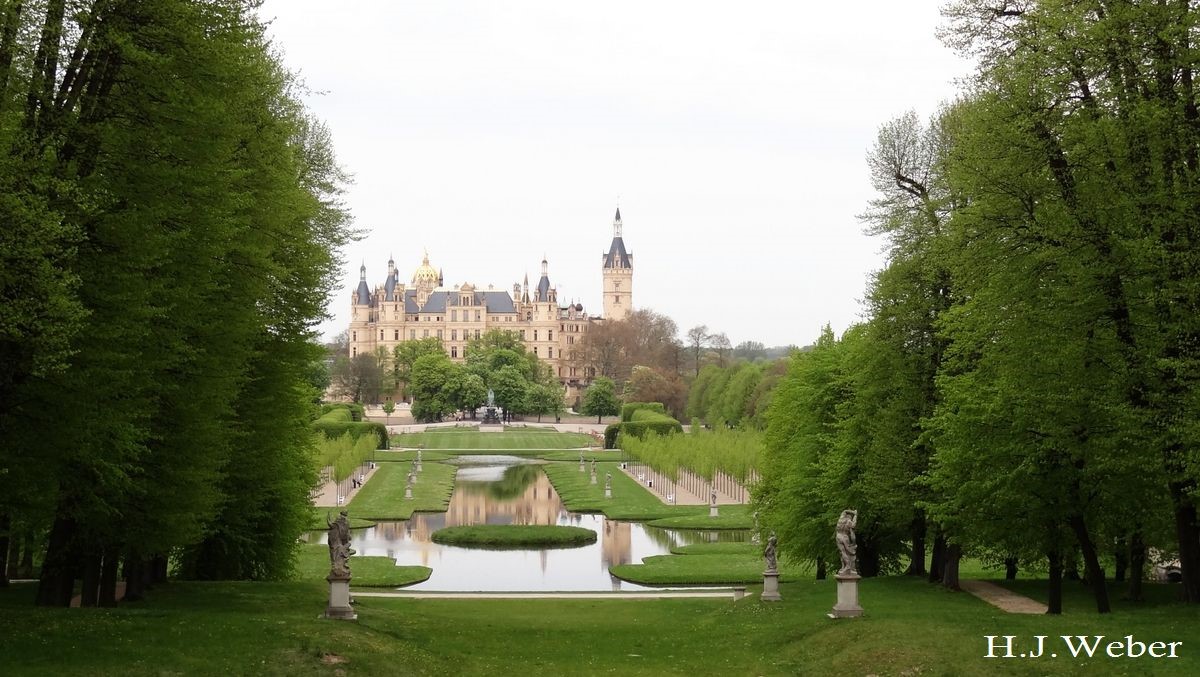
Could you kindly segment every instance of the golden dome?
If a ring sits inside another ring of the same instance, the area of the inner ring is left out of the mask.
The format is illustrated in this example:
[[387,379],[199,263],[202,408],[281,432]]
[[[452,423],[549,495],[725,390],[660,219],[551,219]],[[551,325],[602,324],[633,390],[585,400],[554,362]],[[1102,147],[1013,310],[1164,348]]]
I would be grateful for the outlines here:
[[412,283],[416,285],[422,282],[430,282],[436,285],[440,277],[437,271],[430,265],[427,251],[424,255],[422,264],[414,271],[412,279]]

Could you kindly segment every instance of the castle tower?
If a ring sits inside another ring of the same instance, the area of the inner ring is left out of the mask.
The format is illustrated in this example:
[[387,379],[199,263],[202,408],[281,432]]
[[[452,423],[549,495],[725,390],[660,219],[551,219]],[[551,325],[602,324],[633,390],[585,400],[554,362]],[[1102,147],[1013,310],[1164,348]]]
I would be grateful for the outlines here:
[[602,255],[603,292],[604,296],[603,306],[605,318],[615,320],[623,319],[633,307],[632,299],[633,255],[627,252],[623,241],[621,216],[618,206],[613,224],[614,236],[607,254]]

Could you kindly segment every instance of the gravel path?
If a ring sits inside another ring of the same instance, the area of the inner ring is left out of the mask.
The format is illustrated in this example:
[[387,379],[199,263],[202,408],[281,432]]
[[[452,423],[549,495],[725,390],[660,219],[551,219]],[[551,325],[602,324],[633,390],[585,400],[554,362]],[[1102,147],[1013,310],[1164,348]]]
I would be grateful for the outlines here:
[[1045,614],[1048,609],[1047,605],[1025,596],[1016,593],[993,583],[977,580],[962,580],[959,587],[984,601],[1008,613],[1029,614]]

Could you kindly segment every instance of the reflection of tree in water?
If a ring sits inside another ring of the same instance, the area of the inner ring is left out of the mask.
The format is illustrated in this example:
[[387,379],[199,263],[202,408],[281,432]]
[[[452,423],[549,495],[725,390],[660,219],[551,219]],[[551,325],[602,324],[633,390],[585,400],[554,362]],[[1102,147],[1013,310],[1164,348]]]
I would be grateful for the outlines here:
[[537,465],[523,464],[506,468],[501,479],[493,481],[459,481],[455,490],[463,490],[466,494],[477,495],[483,494],[497,500],[504,501],[512,500],[521,497],[529,487],[536,481],[541,470]]
[[673,530],[643,525],[645,533],[650,540],[661,547],[668,549],[677,545],[689,545],[702,543],[725,542],[749,542],[751,537],[750,530],[732,530],[710,531],[683,529]]

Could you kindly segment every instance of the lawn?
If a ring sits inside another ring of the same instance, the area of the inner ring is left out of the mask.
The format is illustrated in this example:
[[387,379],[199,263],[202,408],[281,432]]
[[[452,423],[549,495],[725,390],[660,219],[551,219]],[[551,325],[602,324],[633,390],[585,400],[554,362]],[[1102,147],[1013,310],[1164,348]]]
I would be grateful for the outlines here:
[[[610,573],[619,578],[635,583],[647,585],[749,584],[761,584],[765,561],[759,552],[742,552],[727,554],[716,549],[701,550],[689,545],[691,554],[658,555],[644,558],[643,563],[610,566]],[[811,574],[799,566],[779,562],[780,581],[789,582],[811,578]],[[736,544],[711,544],[725,546]]]
[[[1200,610],[1162,601],[1171,591],[1153,593],[1153,600],[1137,610],[1121,606],[1106,618],[1069,607],[1063,617],[1007,615],[963,593],[952,593],[912,578],[863,579],[860,598],[868,616],[835,622],[824,617],[836,598],[833,581],[782,583],[782,603],[723,599],[631,600],[427,600],[358,598],[358,622],[320,620],[328,592],[325,583],[170,583],[151,590],[146,601],[113,609],[48,609],[31,606],[36,586],[23,584],[0,590],[0,648],[5,674],[22,675],[336,675],[496,675],[921,675],[1191,675],[1200,673]],[[1029,636],[1102,635],[1115,640],[1131,634],[1141,641],[1183,641],[1180,659],[1074,659],[1063,655],[1038,659],[985,659],[985,635]]]
[[687,515],[673,516],[650,521],[649,526],[674,529],[727,530],[745,530],[753,528],[753,517],[748,505],[723,505],[718,507],[718,517],[709,517],[708,506],[703,506],[703,513],[698,515]]
[[594,543],[597,539],[595,532],[589,529],[570,526],[536,525],[491,525],[484,524],[442,528],[432,533],[431,540],[436,543],[454,545],[462,547],[480,547],[497,549],[510,548],[522,549],[534,547],[539,548],[569,548]]
[[[390,450],[379,450],[375,452],[375,460],[380,461],[415,461],[416,457],[416,450],[406,450],[402,451]],[[422,451],[422,461],[441,461],[450,459],[455,457],[455,454],[428,450]]]
[[506,450],[512,452],[524,451],[531,454],[539,451],[568,449],[586,447],[593,442],[593,438],[584,434],[531,429],[493,433],[449,428],[444,431],[433,431],[395,435],[391,439],[391,447],[415,448],[421,446],[425,449],[468,451],[479,450]]
[[351,501],[347,510],[352,517],[382,520],[407,520],[414,511],[446,511],[452,493],[456,470],[455,466],[434,462],[422,462],[422,472],[416,474],[412,500],[404,498],[407,475],[413,464],[406,462],[380,463],[372,476]]
[[[414,584],[428,579],[432,572],[430,568],[422,566],[396,566],[394,559],[386,557],[354,555],[350,561],[353,587],[399,587]],[[329,547],[322,544],[305,544],[300,546],[297,560],[296,578],[302,581],[324,581],[330,570]]]
[[587,462],[594,460],[601,462],[614,462],[621,461],[623,456],[622,452],[610,450],[597,449],[587,450],[569,450],[545,452],[538,453],[538,457],[546,460],[557,461],[575,461],[577,464],[581,453]]
[[[708,506],[677,506],[664,504],[660,498],[620,471],[615,463],[597,464],[598,484],[590,485],[590,464],[586,472],[579,472],[577,462],[552,462],[542,466],[565,506],[570,510],[580,512],[601,512],[610,518],[629,520],[645,520],[692,515],[707,515]],[[612,499],[604,498],[605,472],[612,473]]]

